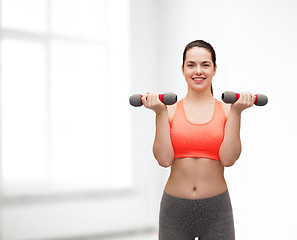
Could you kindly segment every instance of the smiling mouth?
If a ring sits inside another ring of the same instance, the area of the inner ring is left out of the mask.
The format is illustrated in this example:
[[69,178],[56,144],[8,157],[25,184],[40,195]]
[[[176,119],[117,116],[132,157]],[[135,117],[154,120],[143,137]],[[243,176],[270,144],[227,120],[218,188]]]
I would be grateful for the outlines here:
[[193,81],[197,83],[203,82],[205,79],[206,78],[192,78]]

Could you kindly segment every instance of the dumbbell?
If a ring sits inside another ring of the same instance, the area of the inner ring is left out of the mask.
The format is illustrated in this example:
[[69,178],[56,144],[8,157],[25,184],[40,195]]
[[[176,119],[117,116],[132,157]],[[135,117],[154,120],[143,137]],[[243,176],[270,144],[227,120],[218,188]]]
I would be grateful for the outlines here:
[[[239,99],[240,95],[241,94],[237,93],[231,91],[227,91],[223,93],[221,97],[224,102],[227,103],[234,103]],[[262,94],[256,94],[256,99],[254,104],[258,106],[263,106],[267,104],[268,102],[268,97],[266,95]]]
[[[171,105],[177,102],[177,95],[173,93],[169,92],[168,93],[160,94],[159,93],[159,97],[160,101],[166,105]],[[139,107],[143,105],[143,104],[141,99],[143,95],[139,94],[135,94],[131,96],[130,95],[129,101],[131,105],[135,107]]]

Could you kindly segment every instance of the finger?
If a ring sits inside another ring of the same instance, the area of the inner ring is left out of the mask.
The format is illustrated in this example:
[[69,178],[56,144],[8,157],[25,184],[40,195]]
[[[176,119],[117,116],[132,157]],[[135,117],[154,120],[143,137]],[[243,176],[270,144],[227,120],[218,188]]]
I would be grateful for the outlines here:
[[149,93],[147,97],[147,102],[149,107],[153,106],[157,103],[158,99],[158,94],[156,93]]
[[253,105],[254,101],[254,97],[255,97],[252,93],[248,92],[243,92],[245,93],[242,93],[243,98],[242,101],[243,104],[250,107],[251,106]]
[[256,95],[254,94],[252,94],[252,105],[255,104],[256,99]]
[[146,104],[150,103],[149,102],[149,98],[151,93],[150,92],[146,92],[148,93],[144,94]]
[[141,99],[144,106],[147,107],[147,94],[144,94]]
[[152,102],[152,93],[147,93],[146,96],[146,103],[147,107],[150,107]]
[[155,104],[159,103],[160,99],[159,101],[159,94],[158,93],[154,93],[153,96],[152,96],[154,101],[152,102]]
[[246,102],[246,93],[245,92],[241,92],[240,94],[240,98],[238,99],[239,103],[245,104]]
[[251,94],[249,92],[245,92],[244,95],[244,103],[243,101],[244,104],[249,106],[251,102]]
[[149,93],[147,96],[147,100],[146,98],[148,106],[151,106],[152,100],[152,93]]
[[249,105],[250,101],[250,96],[248,92],[245,92],[245,100],[244,104],[247,105]]
[[255,101],[255,95],[251,93],[249,93],[250,102],[249,103],[250,106],[254,106],[253,105]]
[[147,96],[147,102],[150,106],[154,104],[155,100],[155,93],[149,93]]

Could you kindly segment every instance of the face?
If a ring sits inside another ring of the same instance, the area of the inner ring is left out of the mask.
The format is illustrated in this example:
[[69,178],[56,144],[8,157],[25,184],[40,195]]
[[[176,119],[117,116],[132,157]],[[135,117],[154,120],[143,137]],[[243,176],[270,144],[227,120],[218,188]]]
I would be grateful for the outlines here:
[[204,48],[197,47],[193,47],[187,51],[185,60],[184,64],[182,68],[183,74],[187,82],[189,87],[193,89],[198,91],[205,90],[209,89],[210,91],[212,79],[216,72],[216,66],[212,63],[211,52]]

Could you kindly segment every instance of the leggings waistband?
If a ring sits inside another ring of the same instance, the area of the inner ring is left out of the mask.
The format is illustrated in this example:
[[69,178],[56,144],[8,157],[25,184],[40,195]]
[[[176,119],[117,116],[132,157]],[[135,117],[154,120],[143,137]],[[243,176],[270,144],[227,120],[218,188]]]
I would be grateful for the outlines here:
[[213,202],[222,201],[224,199],[228,199],[230,198],[228,189],[226,191],[222,193],[212,197],[206,198],[190,199],[186,198],[182,198],[174,196],[167,194],[164,190],[163,193],[163,198],[170,200],[170,199],[175,201],[178,202],[190,203],[197,202]]

